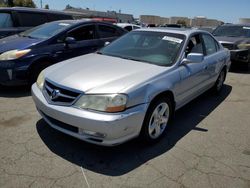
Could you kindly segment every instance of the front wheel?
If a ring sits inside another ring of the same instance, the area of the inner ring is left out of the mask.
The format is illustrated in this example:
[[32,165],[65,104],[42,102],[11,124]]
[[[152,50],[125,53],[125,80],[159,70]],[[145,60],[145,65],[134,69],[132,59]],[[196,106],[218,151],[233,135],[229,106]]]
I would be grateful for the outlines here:
[[157,100],[151,104],[145,117],[140,135],[140,136],[144,141],[149,142],[154,142],[158,140],[162,137],[163,133],[165,132],[173,113],[172,112],[172,104],[168,97],[164,97]]

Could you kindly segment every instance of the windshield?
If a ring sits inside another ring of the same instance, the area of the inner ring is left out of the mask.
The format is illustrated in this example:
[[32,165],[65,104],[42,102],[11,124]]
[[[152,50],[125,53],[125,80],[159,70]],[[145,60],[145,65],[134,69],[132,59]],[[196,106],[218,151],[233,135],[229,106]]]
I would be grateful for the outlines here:
[[8,13],[0,13],[0,28],[6,28],[14,26],[13,25],[11,17],[12,16]]
[[184,35],[172,34],[169,33],[153,32],[135,31],[127,34],[120,38],[101,50],[100,53],[106,55],[112,56],[144,62],[162,66],[170,66],[175,62],[177,57],[179,53],[185,37]]
[[216,36],[220,36],[237,37],[250,37],[250,27],[238,26],[221,26],[219,27],[212,33]]
[[33,38],[42,39],[47,39],[59,33],[72,25],[73,24],[61,22],[53,22],[51,23],[47,23],[31,29],[24,32],[19,35],[21,36]]

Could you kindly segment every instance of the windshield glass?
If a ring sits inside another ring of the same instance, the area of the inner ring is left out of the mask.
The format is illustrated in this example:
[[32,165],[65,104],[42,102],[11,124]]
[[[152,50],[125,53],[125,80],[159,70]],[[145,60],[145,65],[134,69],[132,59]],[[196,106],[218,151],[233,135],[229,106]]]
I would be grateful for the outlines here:
[[8,13],[0,13],[0,28],[6,28],[14,26],[13,25],[11,17],[12,16]]
[[24,32],[19,35],[21,36],[33,38],[43,39],[47,39],[59,33],[72,25],[73,24],[61,22],[53,22],[51,23],[47,23],[31,29]]
[[220,36],[237,37],[250,37],[250,27],[238,26],[221,26],[219,27],[212,33],[216,36]]
[[177,57],[179,53],[185,37],[184,35],[165,33],[157,32],[153,32],[135,31],[129,33],[117,40],[112,43],[101,50],[100,51],[101,54],[112,56],[144,62],[162,66],[170,66],[175,62]]

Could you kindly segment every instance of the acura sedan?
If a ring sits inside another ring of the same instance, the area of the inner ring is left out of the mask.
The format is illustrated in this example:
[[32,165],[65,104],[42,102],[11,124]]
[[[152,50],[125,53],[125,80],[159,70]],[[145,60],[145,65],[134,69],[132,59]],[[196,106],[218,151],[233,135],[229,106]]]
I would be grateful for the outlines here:
[[139,136],[146,142],[155,142],[162,137],[175,111],[207,90],[211,89],[218,93],[222,88],[227,73],[230,66],[230,52],[226,49],[209,33],[205,31],[183,29],[179,28],[157,28],[153,29],[141,29],[130,32],[102,49],[97,53],[82,56],[56,64],[42,71],[32,89],[33,99],[40,114],[50,126],[64,133],[91,143],[107,146],[117,145]]

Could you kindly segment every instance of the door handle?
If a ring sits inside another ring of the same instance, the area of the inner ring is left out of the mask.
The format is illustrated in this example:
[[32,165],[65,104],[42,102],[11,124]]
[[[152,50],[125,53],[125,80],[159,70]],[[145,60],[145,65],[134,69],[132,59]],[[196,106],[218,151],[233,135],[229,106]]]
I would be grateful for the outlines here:
[[208,66],[206,65],[202,68],[205,70],[209,69],[208,68]]

